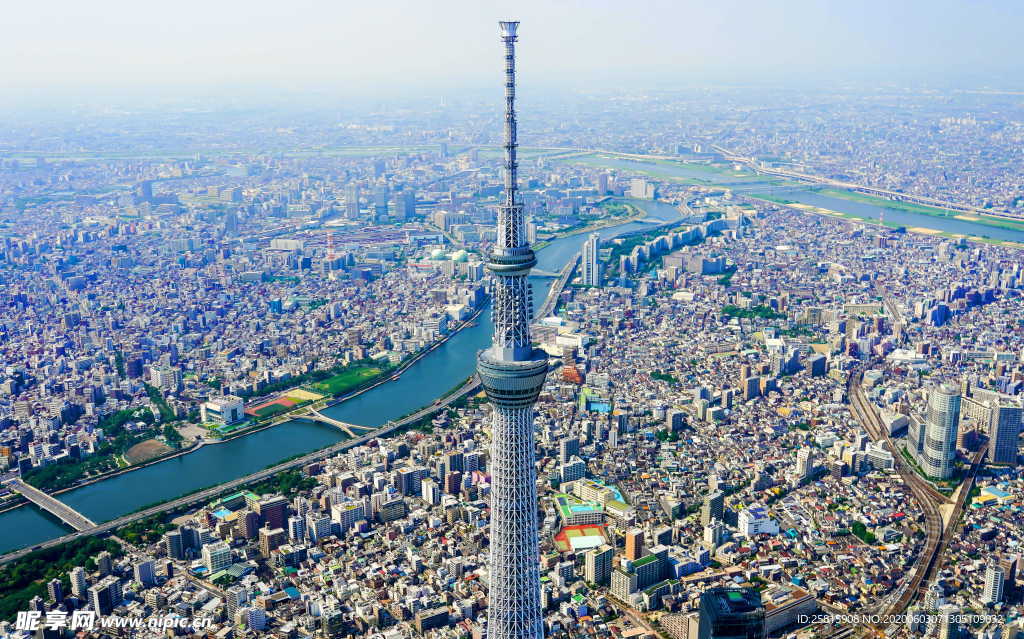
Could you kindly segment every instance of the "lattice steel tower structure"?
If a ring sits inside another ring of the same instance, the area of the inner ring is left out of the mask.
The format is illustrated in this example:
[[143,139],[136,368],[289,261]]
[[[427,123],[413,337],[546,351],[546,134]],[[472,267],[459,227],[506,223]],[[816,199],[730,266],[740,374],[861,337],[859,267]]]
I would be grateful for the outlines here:
[[528,276],[537,259],[527,241],[524,216],[517,190],[517,132],[515,112],[515,46],[518,22],[500,22],[501,36],[505,46],[505,198],[499,209],[497,239],[486,266],[493,276],[493,311],[494,333],[491,347],[478,353],[477,371],[493,407],[491,458],[490,574],[487,636],[491,639],[537,639],[543,636],[540,596],[535,446],[533,424],[533,406],[543,385],[548,365],[546,353],[532,346],[529,327],[532,316],[532,297]]

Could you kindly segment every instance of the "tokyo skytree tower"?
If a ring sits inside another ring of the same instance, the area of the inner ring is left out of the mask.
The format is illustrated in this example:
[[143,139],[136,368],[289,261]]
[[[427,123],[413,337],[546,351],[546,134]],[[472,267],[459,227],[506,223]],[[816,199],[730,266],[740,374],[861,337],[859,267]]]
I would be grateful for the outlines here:
[[491,492],[488,628],[489,639],[536,639],[543,636],[540,600],[536,473],[533,421],[533,406],[543,385],[548,365],[546,353],[532,347],[529,326],[532,316],[532,299],[528,276],[537,259],[527,241],[524,216],[517,190],[517,132],[515,110],[515,45],[519,22],[500,22],[501,36],[505,46],[505,190],[504,202],[499,207],[497,239],[486,266],[493,276],[493,313],[494,333],[491,347],[479,352],[477,370],[493,408],[492,438],[490,467],[492,479]]

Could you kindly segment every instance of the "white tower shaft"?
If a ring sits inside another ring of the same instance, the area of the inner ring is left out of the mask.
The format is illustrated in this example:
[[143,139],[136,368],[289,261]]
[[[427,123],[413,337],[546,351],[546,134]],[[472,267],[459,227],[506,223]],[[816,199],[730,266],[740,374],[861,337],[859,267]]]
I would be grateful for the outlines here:
[[505,45],[505,199],[499,210],[497,241],[486,265],[493,276],[494,295],[493,310],[494,333],[492,346],[478,355],[478,373],[494,408],[491,450],[492,489],[491,494],[488,624],[488,639],[540,639],[543,635],[540,598],[535,445],[533,425],[533,406],[542,387],[547,370],[547,358],[543,351],[532,349],[529,326],[532,317],[532,301],[528,276],[537,260],[525,237],[524,216],[517,192],[514,46],[518,22],[501,22],[502,39]]

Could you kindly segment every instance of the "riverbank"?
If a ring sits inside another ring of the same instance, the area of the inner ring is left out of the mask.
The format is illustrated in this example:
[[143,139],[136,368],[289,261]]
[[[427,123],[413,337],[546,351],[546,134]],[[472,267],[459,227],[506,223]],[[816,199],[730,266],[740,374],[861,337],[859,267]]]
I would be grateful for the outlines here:
[[[749,199],[755,200],[784,207],[801,212],[820,215],[895,229],[902,228],[911,233],[932,236],[938,236],[953,239],[965,239],[970,241],[1014,248],[1024,249],[1024,242],[1018,242],[1010,240],[1001,240],[978,235],[960,234],[922,226],[908,226],[890,221],[882,221],[871,217],[842,212],[783,199],[760,195],[756,196],[750,194]],[[951,215],[939,217],[960,217]]]
[[587,225],[581,228],[557,232],[546,236],[536,243],[533,249],[538,251],[547,246],[553,241],[592,232],[641,220],[648,216],[647,212],[628,202],[622,200],[621,204],[632,211],[625,216],[609,218],[603,219]]
[[[781,205],[808,204],[829,213],[821,213],[878,224],[876,217],[871,211],[893,211],[892,218],[885,213],[886,226],[899,227],[915,232],[1013,247],[1024,245],[1024,221],[982,212],[968,212],[897,201],[845,189],[821,185],[808,185],[783,178],[752,174],[708,164],[689,163],[668,157],[644,156],[603,152],[596,152],[581,156],[557,160],[610,169],[619,169],[633,174],[650,176],[679,183],[729,190],[741,187],[749,193],[736,194]],[[774,196],[753,190],[762,186],[766,188],[780,186],[794,191],[788,200],[786,195]],[[823,202],[813,202],[818,197]]]
[[[308,409],[308,405],[304,405],[286,413],[269,418],[268,421],[234,432],[223,438],[194,441],[190,446],[144,462],[116,469],[73,485],[61,488],[48,493],[54,496],[74,490],[196,452],[208,445],[216,445],[230,442],[297,419],[293,414]],[[470,317],[456,325],[453,330],[401,364],[398,368],[385,372],[383,376],[337,398],[333,398],[322,405],[320,409],[329,408],[350,400],[396,379],[410,367],[442,345],[465,328],[474,324],[484,310],[483,306],[474,312]],[[0,510],[0,514],[29,504],[27,499],[18,504],[12,504]],[[287,393],[303,386],[300,385],[281,393]]]
[[895,201],[843,189],[823,188],[816,191],[820,194],[856,202],[897,210],[940,218],[949,218],[972,222],[982,225],[1016,231],[1024,231],[1024,220],[1017,222],[1001,217],[969,213],[912,203]]

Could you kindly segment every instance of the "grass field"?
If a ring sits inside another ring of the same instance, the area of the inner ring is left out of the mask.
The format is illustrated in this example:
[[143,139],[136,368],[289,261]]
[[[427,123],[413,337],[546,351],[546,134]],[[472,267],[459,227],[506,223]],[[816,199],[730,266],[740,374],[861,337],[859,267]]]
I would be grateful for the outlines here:
[[295,402],[310,401],[315,401],[323,398],[324,395],[301,389],[294,389],[285,395],[286,398]]
[[374,366],[365,366],[351,369],[310,385],[315,389],[323,392],[327,394],[336,396],[344,393],[369,380],[382,373],[384,369]]
[[133,446],[124,453],[123,457],[128,464],[138,464],[172,451],[170,447],[155,439],[148,439]]

